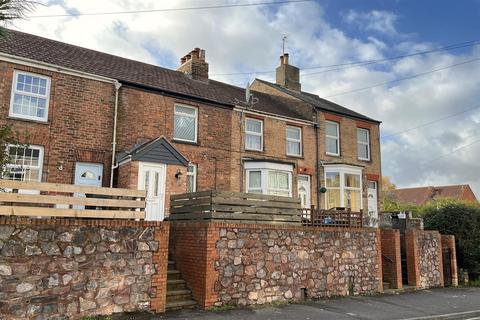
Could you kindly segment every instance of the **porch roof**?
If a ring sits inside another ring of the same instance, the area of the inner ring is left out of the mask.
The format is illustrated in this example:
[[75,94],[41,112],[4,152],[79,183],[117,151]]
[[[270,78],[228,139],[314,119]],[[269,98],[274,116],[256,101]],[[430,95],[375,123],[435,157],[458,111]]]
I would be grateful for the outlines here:
[[134,145],[133,147],[117,154],[116,159],[117,163],[127,160],[169,164],[188,166],[189,160],[184,156],[164,137],[158,137],[158,138],[139,144]]

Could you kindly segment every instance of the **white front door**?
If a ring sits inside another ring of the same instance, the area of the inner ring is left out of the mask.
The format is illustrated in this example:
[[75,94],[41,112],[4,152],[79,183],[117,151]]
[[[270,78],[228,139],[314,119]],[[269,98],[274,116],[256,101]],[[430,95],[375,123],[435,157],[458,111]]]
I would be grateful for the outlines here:
[[298,185],[298,195],[301,201],[301,204],[302,208],[310,208],[311,206],[311,191],[310,180],[310,176],[306,175],[298,175],[297,183]]
[[139,163],[138,190],[147,190],[146,205],[146,220],[153,220],[160,221],[164,219],[165,199],[166,171],[166,164],[144,163]]
[[368,195],[368,206],[369,224],[372,228],[378,226],[378,193],[377,182],[373,181],[369,181],[368,183],[368,187],[367,191]]
[[[77,162],[75,168],[75,180],[74,184],[76,185],[91,186],[100,187],[102,186],[103,166],[102,164],[92,163]],[[77,197],[84,197],[87,195],[80,193],[75,193],[74,196]],[[85,209],[85,207],[76,205],[72,208],[79,209]],[[59,205],[56,207],[64,207],[63,205]]]

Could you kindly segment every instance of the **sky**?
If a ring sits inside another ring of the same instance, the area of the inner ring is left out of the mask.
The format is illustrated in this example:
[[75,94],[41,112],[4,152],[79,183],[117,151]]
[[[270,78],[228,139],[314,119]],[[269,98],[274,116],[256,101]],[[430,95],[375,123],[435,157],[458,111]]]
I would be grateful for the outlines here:
[[[211,78],[241,86],[245,85],[256,77],[271,81],[281,53],[282,37],[286,35],[286,52],[290,53],[290,63],[301,68],[301,81],[303,90],[312,92],[354,110],[381,121],[382,157],[382,173],[399,187],[435,185],[469,184],[480,197],[480,60],[480,43],[471,43],[480,39],[480,0],[449,1],[445,0],[321,0],[271,5],[148,13],[81,16],[77,13],[111,12],[267,2],[274,0],[180,0],[176,1],[132,0],[45,0],[28,15],[35,16],[58,14],[70,14],[65,17],[37,17],[15,22],[12,28],[85,47],[174,69],[178,67],[180,57],[196,47],[205,48]],[[411,56],[376,63],[338,67],[327,66],[363,61],[378,60],[407,55]],[[415,55],[411,54],[468,42],[460,48]]]

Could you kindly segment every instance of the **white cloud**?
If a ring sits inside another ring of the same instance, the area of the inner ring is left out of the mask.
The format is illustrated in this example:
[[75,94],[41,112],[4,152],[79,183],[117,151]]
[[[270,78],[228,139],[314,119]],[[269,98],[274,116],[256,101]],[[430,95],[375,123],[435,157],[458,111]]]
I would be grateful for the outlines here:
[[[394,13],[381,11],[362,13],[351,11],[345,16],[346,21],[363,24],[366,31],[375,32],[375,37],[368,33],[363,39],[353,38],[330,24],[321,7],[316,2],[269,7],[250,7],[161,13],[83,17],[39,18],[18,22],[17,28],[24,31],[114,54],[174,68],[179,58],[195,47],[206,48],[211,74],[221,73],[274,70],[281,52],[281,37],[288,34],[287,50],[291,55],[291,63],[300,66],[323,66],[361,60],[368,60],[432,49],[442,45],[425,42],[416,42],[405,36],[394,26],[398,18]],[[480,197],[479,161],[480,143],[452,153],[454,149],[480,138],[480,108],[434,124],[386,139],[382,146],[383,173],[400,186],[470,183]],[[478,105],[480,98],[480,61],[394,84],[336,97],[330,99],[383,122],[382,134],[391,134]],[[410,57],[376,65],[369,65],[302,77],[303,89],[325,96],[388,81],[471,59],[480,53],[480,47],[457,55],[454,51]],[[192,6],[192,1],[159,1],[107,0],[64,0],[46,7],[39,7],[35,15],[58,13],[75,10],[80,12],[119,11],[157,8]],[[254,76],[214,76],[214,78],[242,86]],[[391,48],[386,45],[393,34],[400,40]],[[273,74],[260,74],[263,79],[272,79]],[[304,75],[325,69],[305,70]],[[443,155],[439,160],[431,161]]]
[[369,12],[359,12],[354,10],[350,10],[342,16],[347,23],[354,24],[358,27],[365,30],[370,31],[392,35],[398,34],[395,25],[398,18],[396,14],[387,11],[373,10]]

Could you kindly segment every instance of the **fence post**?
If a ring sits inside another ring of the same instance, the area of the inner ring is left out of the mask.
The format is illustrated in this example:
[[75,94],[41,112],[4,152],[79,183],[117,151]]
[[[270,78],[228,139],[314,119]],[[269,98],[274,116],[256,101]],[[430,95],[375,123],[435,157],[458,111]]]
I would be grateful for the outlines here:
[[311,226],[314,226],[314,220],[315,206],[313,205],[311,205],[311,210],[310,214]]

